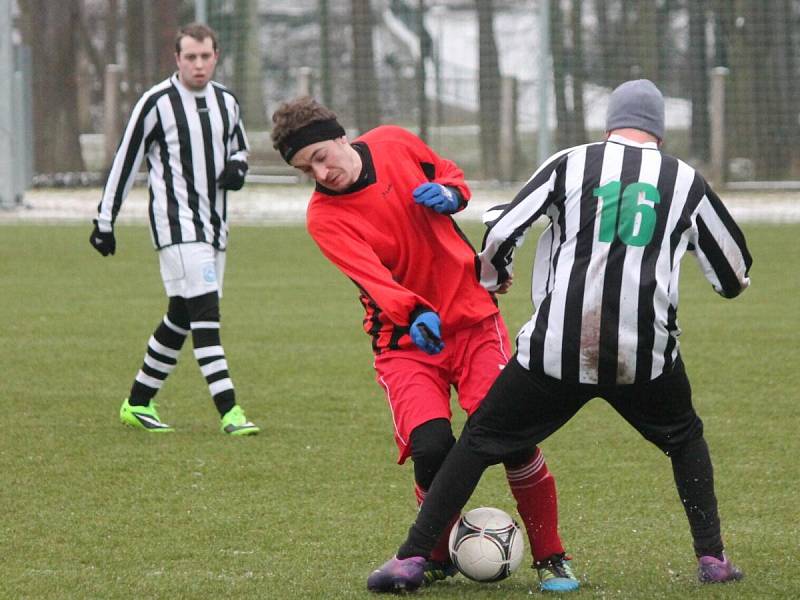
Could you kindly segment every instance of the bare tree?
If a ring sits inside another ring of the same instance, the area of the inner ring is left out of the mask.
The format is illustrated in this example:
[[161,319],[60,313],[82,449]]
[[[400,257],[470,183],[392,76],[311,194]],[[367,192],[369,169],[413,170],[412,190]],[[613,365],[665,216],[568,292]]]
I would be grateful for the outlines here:
[[105,19],[105,45],[104,54],[106,61],[110,64],[117,64],[118,59],[117,52],[117,47],[119,39],[119,0],[107,0],[107,5]]
[[788,2],[753,3],[742,0],[717,0],[715,6],[725,40],[731,69],[726,105],[728,157],[743,156],[752,158],[758,178],[780,178],[788,175],[800,144],[797,119],[797,98],[792,95],[792,82],[797,73],[792,73],[791,7]]
[[49,173],[84,170],[79,138],[79,122],[77,92],[77,62],[79,19],[80,14],[78,0],[62,0],[58,2],[49,2],[45,0],[20,0],[19,5],[23,18],[23,35],[32,52],[33,88],[34,154],[35,170],[40,173]]
[[333,90],[331,74],[330,21],[329,0],[318,0],[318,6],[320,26],[321,91],[323,104],[329,106],[333,106]]
[[380,111],[378,97],[378,82],[375,71],[373,41],[373,18],[370,0],[351,0],[353,39],[353,91],[356,126],[361,133],[380,125]]
[[143,92],[147,81],[147,77],[145,65],[145,54],[144,49],[147,42],[145,34],[147,30],[145,23],[145,2],[126,2],[125,29],[127,97],[128,103],[131,107]]
[[103,75],[107,61],[106,57],[96,48],[93,37],[92,28],[82,2],[79,2],[77,6],[78,14],[78,29],[77,34],[80,42],[79,46],[85,53],[102,91],[102,85]]
[[178,11],[180,2],[176,0],[159,0],[153,3],[149,16],[152,21],[152,28],[155,38],[154,43],[156,51],[155,72],[151,74],[152,84],[169,76],[176,69],[174,54],[174,38],[179,25]]
[[[556,0],[551,4],[550,17],[550,29],[551,51],[553,59],[554,91],[556,102],[557,130],[557,146],[562,147],[577,145],[585,142],[587,137],[585,124],[583,92],[585,78],[582,33],[582,12],[580,0],[568,1],[566,5],[569,11],[569,17],[564,15],[561,0]],[[567,40],[564,32],[569,32],[572,40]]]
[[601,67],[598,79],[600,83],[608,86],[613,85],[616,79],[616,75],[614,71],[614,51],[613,36],[610,27],[610,20],[608,14],[607,0],[595,0],[594,5],[594,9],[598,23],[597,28],[597,35],[600,52],[599,62]]
[[418,0],[416,18],[416,29],[418,34],[419,44],[419,60],[416,66],[416,75],[418,98],[419,124],[419,135],[423,140],[427,140],[429,117],[429,106],[425,89],[426,79],[426,67],[425,62],[430,52],[430,48],[425,48],[425,33],[424,22],[425,0]]
[[[665,27],[665,22],[659,22],[660,15],[658,3],[649,1],[637,2],[637,9],[635,15],[635,19],[631,24],[631,32],[636,45],[636,54],[638,58],[635,71],[630,74],[659,82],[661,72],[660,59],[660,33]],[[692,0],[689,4],[693,4],[696,0]]]
[[501,178],[499,155],[499,129],[497,125],[500,115],[501,97],[500,99],[501,81],[498,53],[494,33],[494,11],[493,0],[475,0],[478,17],[479,45],[479,111],[481,160],[484,178],[497,179]]
[[583,93],[586,74],[585,69],[582,18],[582,0],[573,0],[571,12],[572,47],[572,57],[571,62],[573,103],[572,120],[573,125],[571,145],[577,145],[587,142]]
[[707,38],[706,33],[707,11],[707,0],[695,0],[689,3],[689,66],[688,73],[689,93],[692,105],[691,145],[691,153],[696,159],[707,161],[710,156],[709,78],[709,70],[706,55]]
[[258,0],[246,0],[240,3],[235,52],[236,59],[234,65],[235,75],[234,88],[241,101],[242,112],[247,121],[246,125],[252,129],[265,129],[267,126],[266,109],[263,92],[263,81],[262,58],[258,37],[259,33],[258,22]]
[[550,37],[552,61],[556,115],[556,147],[565,147],[569,146],[570,135],[568,130],[570,121],[570,117],[566,95],[566,61],[563,13],[560,0],[553,0],[550,7]]

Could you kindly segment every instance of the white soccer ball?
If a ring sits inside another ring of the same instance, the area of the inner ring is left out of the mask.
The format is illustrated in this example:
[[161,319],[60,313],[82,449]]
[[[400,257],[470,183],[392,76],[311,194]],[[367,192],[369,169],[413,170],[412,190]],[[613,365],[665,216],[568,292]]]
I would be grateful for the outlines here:
[[505,512],[496,508],[480,507],[463,514],[451,530],[449,538],[449,550],[452,561],[463,575],[477,582],[495,582],[504,579],[516,571],[522,561],[525,546],[522,532],[516,522]]

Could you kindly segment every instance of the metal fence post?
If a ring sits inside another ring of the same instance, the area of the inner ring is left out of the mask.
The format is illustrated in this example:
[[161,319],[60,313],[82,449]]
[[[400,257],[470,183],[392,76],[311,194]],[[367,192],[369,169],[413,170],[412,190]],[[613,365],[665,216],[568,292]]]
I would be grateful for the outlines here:
[[542,0],[540,6],[538,40],[540,47],[538,82],[539,95],[538,112],[538,164],[544,163],[551,153],[551,141],[549,115],[550,75],[552,71],[552,63],[550,55],[550,9],[549,0]]
[[300,67],[297,71],[297,95],[302,96],[311,95],[311,85],[312,69],[309,67]]
[[726,78],[729,73],[729,69],[725,67],[714,67],[711,71],[710,106],[710,116],[711,136],[710,141],[711,173],[712,181],[719,186],[724,185],[727,178],[725,140],[725,84]]
[[32,64],[31,48],[25,44],[17,47],[17,66],[21,81],[20,95],[21,101],[21,111],[18,116],[22,124],[20,141],[22,166],[24,177],[25,189],[29,187],[33,180],[34,174],[34,143],[33,120]]
[[119,111],[120,99],[120,85],[122,69],[119,65],[114,64],[110,64],[106,66],[105,77],[104,118],[104,160],[106,168],[110,168],[112,163],[121,134],[120,127],[120,115]]
[[199,23],[207,23],[208,19],[207,17],[208,13],[206,0],[195,0],[195,21]]
[[13,99],[14,129],[12,133],[15,148],[14,165],[14,198],[16,203],[21,203],[23,195],[30,182],[27,178],[26,158],[24,145],[26,125],[24,118],[24,75],[18,64],[14,72],[12,81]]
[[501,95],[500,128],[500,146],[499,151],[502,177],[507,181],[514,181],[516,175],[515,170],[518,152],[517,143],[517,127],[518,91],[517,78],[505,76],[502,78]]
[[20,169],[21,146],[15,143],[16,126],[14,84],[16,83],[13,51],[11,37],[12,32],[11,21],[11,0],[0,0],[0,83],[0,148],[0,208],[12,208],[21,198],[16,195],[15,175]]

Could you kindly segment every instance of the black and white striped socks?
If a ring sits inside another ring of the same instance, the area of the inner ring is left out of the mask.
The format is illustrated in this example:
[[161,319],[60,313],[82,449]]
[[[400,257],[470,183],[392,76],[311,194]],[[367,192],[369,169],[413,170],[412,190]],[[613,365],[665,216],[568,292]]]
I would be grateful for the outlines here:
[[130,392],[129,404],[133,406],[143,406],[148,405],[150,401],[162,387],[166,379],[176,366],[180,351],[189,332],[186,328],[181,327],[172,321],[168,312],[149,339],[143,363],[136,376]]

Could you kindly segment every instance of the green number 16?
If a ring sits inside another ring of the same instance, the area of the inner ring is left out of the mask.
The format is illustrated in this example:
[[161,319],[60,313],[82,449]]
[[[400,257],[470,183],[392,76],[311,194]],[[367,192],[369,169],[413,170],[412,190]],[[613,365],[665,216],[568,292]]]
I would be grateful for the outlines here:
[[[660,203],[660,195],[658,189],[651,184],[639,182],[630,184],[622,192],[622,185],[620,181],[612,181],[593,190],[593,196],[600,198],[602,202],[598,240],[602,242],[613,242],[616,233],[624,244],[632,246],[646,246],[652,239],[656,222],[655,204]],[[617,215],[619,211],[619,220],[617,223]]]

